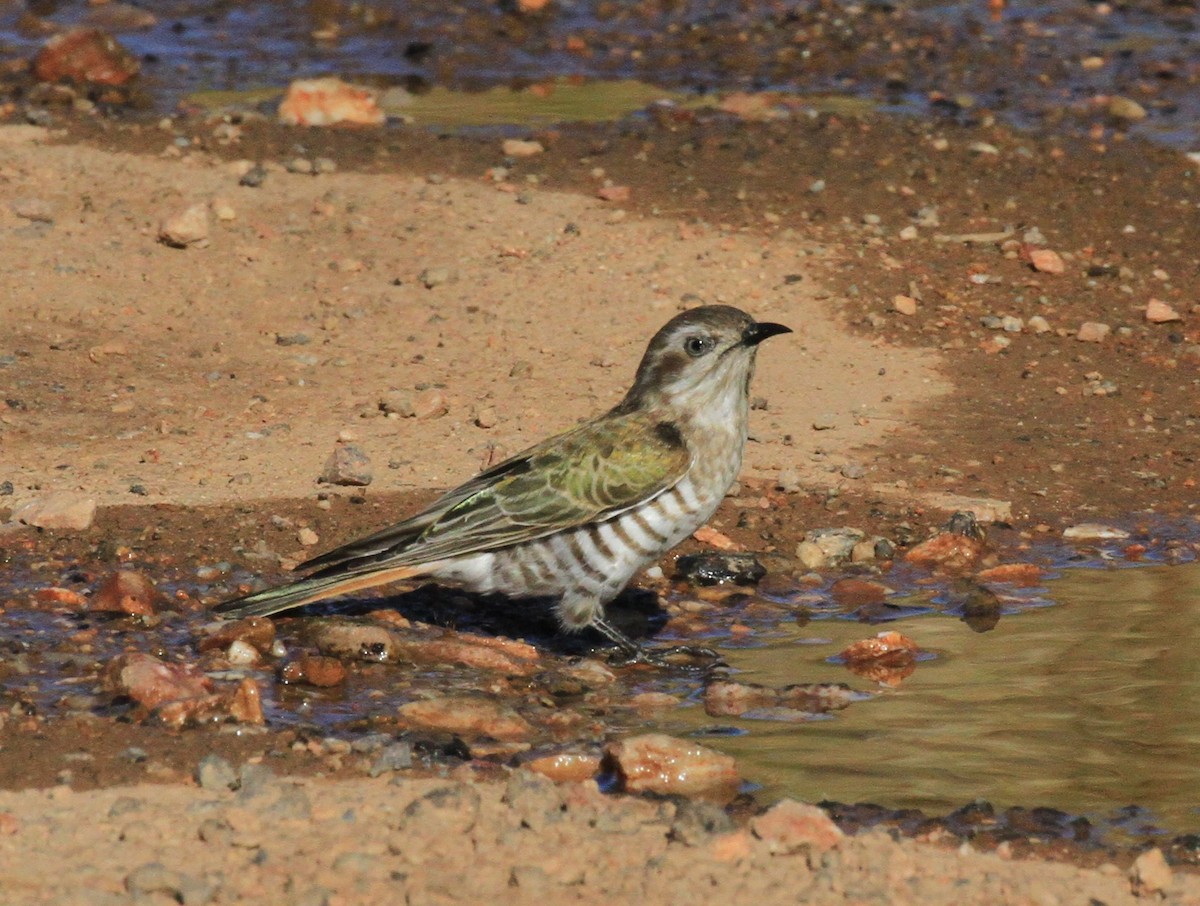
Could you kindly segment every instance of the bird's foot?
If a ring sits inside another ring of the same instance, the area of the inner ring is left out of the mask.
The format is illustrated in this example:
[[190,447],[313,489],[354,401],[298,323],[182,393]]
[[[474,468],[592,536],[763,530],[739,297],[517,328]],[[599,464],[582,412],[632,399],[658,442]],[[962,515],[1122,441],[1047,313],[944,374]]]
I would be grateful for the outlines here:
[[684,669],[692,671],[706,671],[727,665],[720,654],[711,648],[685,645],[657,648],[646,647],[634,641],[605,620],[597,619],[591,624],[617,646],[617,651],[610,654],[607,660],[614,666],[646,665],[662,668]]

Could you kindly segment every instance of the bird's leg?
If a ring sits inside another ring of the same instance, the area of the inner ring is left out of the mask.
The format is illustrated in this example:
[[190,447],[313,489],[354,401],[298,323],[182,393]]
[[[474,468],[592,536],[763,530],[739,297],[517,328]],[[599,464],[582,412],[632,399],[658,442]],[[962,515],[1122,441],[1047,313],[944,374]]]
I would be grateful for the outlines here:
[[606,620],[598,616],[593,618],[591,625],[620,649],[620,656],[612,661],[619,666],[645,664],[660,667],[675,667],[682,666],[669,660],[674,656],[685,656],[694,660],[703,659],[711,662],[709,667],[724,663],[722,658],[714,649],[698,646],[674,646],[666,648],[648,648],[635,642]]

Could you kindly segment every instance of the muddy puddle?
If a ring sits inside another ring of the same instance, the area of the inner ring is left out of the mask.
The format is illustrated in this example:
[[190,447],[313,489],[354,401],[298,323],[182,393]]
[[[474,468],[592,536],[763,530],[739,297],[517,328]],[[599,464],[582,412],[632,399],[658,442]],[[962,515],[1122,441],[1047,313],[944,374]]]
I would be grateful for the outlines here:
[[[215,645],[208,607],[243,587],[283,576],[275,565],[188,562],[188,557],[96,549],[151,578],[160,596],[151,616],[95,612],[112,560],[69,562],[28,545],[9,544],[1,592],[0,699],[9,737],[80,719],[128,725],[130,750],[137,750],[139,728],[171,726],[201,749],[225,733],[277,735],[320,752],[361,752],[369,761],[399,740],[428,765],[467,757],[509,764],[551,752],[595,757],[607,739],[650,730],[690,737],[735,756],[748,791],[765,804],[783,797],[837,803],[848,826],[890,821],[917,830],[926,816],[958,815],[961,833],[1001,827],[1101,846],[1176,839],[1200,831],[1200,767],[1192,756],[1200,742],[1200,676],[1195,669],[1200,572],[1195,545],[1183,535],[1158,532],[1155,537],[1102,543],[1077,550],[1027,545],[1000,558],[1036,567],[1036,579],[1019,584],[948,578],[902,563],[880,576],[861,570],[853,581],[887,583],[883,595],[847,585],[848,567],[804,575],[772,570],[758,588],[702,587],[661,579],[655,595],[635,592],[613,616],[632,634],[654,633],[656,642],[700,642],[718,649],[729,666],[704,672],[611,666],[588,650],[588,639],[556,637],[549,614],[505,608],[433,587],[274,623],[272,636],[237,658],[227,639]],[[125,664],[133,654],[204,676],[211,692],[225,695],[249,682],[261,698],[263,725],[236,721],[223,705],[167,711],[148,706],[114,680],[114,664]],[[842,652],[882,631],[902,633],[919,650],[897,661],[848,662]],[[468,703],[499,703],[472,727],[415,722],[410,706],[434,700],[456,715]],[[345,674],[324,685],[303,675],[318,654]],[[502,641],[496,636],[529,639],[542,649]]]

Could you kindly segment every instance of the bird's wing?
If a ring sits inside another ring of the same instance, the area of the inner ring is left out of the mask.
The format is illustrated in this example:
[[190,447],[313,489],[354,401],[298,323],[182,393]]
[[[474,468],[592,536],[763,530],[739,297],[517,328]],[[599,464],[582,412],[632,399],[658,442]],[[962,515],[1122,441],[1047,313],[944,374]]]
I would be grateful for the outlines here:
[[686,473],[692,458],[677,428],[671,423],[636,413],[605,416],[552,438],[480,474],[404,522],[310,560],[299,568],[320,568],[319,576],[378,565],[405,566],[497,549],[612,516],[654,497],[675,484]]

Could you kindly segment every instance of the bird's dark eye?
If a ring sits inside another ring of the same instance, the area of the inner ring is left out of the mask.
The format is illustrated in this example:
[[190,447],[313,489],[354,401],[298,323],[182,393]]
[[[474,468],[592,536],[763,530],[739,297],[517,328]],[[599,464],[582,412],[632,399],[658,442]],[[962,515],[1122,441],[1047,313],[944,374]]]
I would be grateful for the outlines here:
[[694,335],[686,338],[684,342],[684,349],[691,357],[698,357],[706,353],[713,347],[714,343],[711,337],[698,335]]

